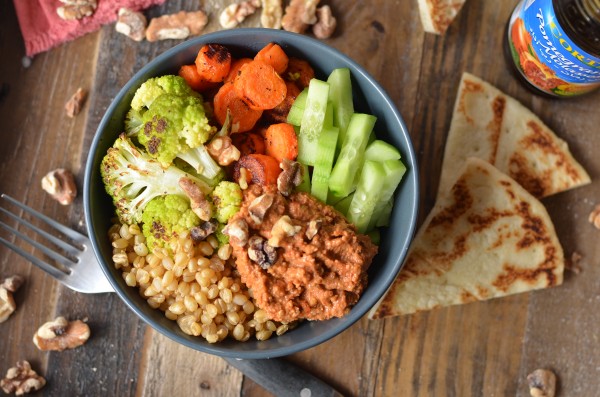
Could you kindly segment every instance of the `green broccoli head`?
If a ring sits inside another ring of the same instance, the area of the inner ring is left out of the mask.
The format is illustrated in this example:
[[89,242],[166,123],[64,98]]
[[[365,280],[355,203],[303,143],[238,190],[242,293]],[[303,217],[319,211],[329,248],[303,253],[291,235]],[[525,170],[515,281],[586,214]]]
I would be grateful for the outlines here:
[[201,222],[191,209],[189,200],[183,196],[175,195],[158,196],[151,200],[146,206],[142,215],[142,232],[146,239],[147,245],[150,251],[157,247],[168,247],[168,242],[173,238],[177,238],[182,232],[189,231],[193,226],[198,226]]
[[154,100],[151,106],[142,116],[142,125],[137,135],[139,143],[145,147],[149,154],[165,166],[170,165],[177,156],[190,150],[201,146],[209,139],[214,131],[214,127],[210,126],[205,114],[202,102],[199,98],[190,96],[180,96],[172,94],[163,94]]
[[190,88],[182,77],[174,75],[165,75],[159,77],[151,78],[144,82],[135,93],[131,103],[131,108],[137,111],[142,111],[146,108],[149,108],[157,98],[164,94],[170,94],[180,96],[191,96],[200,98],[199,94]]
[[241,206],[243,197],[241,188],[237,183],[228,181],[221,181],[214,189],[211,196],[215,209],[215,217],[219,223],[225,224],[235,214],[239,211]]

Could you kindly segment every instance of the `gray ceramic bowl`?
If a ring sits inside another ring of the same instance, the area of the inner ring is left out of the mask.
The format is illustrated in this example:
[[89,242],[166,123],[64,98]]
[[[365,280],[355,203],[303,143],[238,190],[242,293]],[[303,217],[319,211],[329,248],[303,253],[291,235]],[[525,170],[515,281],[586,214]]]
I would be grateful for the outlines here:
[[[394,104],[382,88],[363,68],[343,54],[315,39],[282,31],[262,29],[235,29],[205,35],[189,40],[163,53],[140,70],[121,90],[115,98],[101,121],[92,144],[85,172],[84,201],[87,226],[95,253],[105,273],[119,296],[135,313],[156,330],[176,341],[194,349],[216,355],[233,358],[268,358],[286,355],[310,348],[331,338],[349,327],[363,316],[382,296],[400,269],[415,229],[418,200],[418,172],[412,145],[405,125]],[[295,329],[279,337],[274,337],[266,341],[249,341],[245,342],[227,341],[216,344],[210,344],[200,337],[189,336],[180,331],[176,323],[165,318],[162,312],[149,307],[144,299],[138,295],[138,290],[127,286],[118,271],[111,265],[112,250],[107,234],[114,211],[110,198],[105,192],[100,175],[100,162],[123,128],[123,121],[135,91],[148,78],[169,73],[176,74],[180,65],[192,63],[199,48],[205,43],[217,43],[227,46],[235,56],[252,56],[268,42],[275,42],[281,45],[288,55],[305,59],[314,67],[317,78],[324,79],[334,68],[347,67],[351,70],[356,111],[377,115],[375,130],[378,137],[391,143],[400,149],[408,171],[397,193],[390,228],[383,230],[380,250],[369,271],[369,284],[360,300],[346,317],[320,322],[305,322]]]

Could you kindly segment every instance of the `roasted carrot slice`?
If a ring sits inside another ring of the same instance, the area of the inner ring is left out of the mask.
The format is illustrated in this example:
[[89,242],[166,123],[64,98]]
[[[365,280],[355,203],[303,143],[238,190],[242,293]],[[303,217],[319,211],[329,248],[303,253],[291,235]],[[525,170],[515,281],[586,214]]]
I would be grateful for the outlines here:
[[277,160],[279,164],[284,158],[290,160],[295,160],[298,154],[298,141],[296,133],[292,125],[285,123],[271,124],[266,131],[265,139],[266,149],[266,154],[271,156]]
[[242,133],[231,134],[231,138],[233,143],[238,149],[241,153],[241,155],[254,154],[265,154],[265,141],[264,137],[257,132],[246,132]]
[[226,119],[228,108],[231,114],[231,123],[233,132],[243,132],[251,130],[262,115],[262,111],[251,109],[248,104],[239,97],[232,83],[224,83],[215,96],[213,103],[215,117],[221,126],[224,124]]
[[229,82],[234,80],[237,74],[241,67],[247,63],[251,62],[253,60],[250,58],[242,58],[233,60],[232,61],[229,73],[226,78],[224,82]]
[[229,72],[231,64],[231,54],[227,48],[218,44],[205,44],[199,51],[195,61],[198,73],[202,79],[211,82],[223,82],[227,76]]
[[286,81],[286,85],[287,89],[286,96],[282,102],[274,108],[269,110],[264,111],[263,116],[263,120],[269,124],[286,122],[289,111],[296,98],[301,92],[297,85],[293,82]]
[[212,88],[215,88],[217,83],[208,82],[201,78],[197,71],[197,67],[194,65],[182,65],[178,73],[180,77],[182,77],[191,88],[196,91],[201,92],[205,91]]
[[233,82],[237,93],[251,108],[261,110],[272,109],[282,102],[286,96],[287,88],[284,81],[271,66],[261,61],[254,60],[242,66]]
[[248,184],[255,183],[263,186],[268,185],[276,185],[278,176],[281,171],[277,160],[270,156],[262,154],[249,154],[242,157],[235,163],[233,177],[234,175],[234,180],[239,181],[241,176],[241,168],[245,169],[249,175],[246,181]]
[[305,88],[309,85],[311,79],[315,77],[314,71],[310,64],[305,60],[297,58],[289,58],[288,66],[286,70],[283,75],[286,80],[295,82],[301,90]]
[[285,72],[288,66],[288,62],[289,58],[284,51],[278,44],[274,43],[269,43],[258,52],[254,58],[255,59],[263,62],[272,66],[279,75]]

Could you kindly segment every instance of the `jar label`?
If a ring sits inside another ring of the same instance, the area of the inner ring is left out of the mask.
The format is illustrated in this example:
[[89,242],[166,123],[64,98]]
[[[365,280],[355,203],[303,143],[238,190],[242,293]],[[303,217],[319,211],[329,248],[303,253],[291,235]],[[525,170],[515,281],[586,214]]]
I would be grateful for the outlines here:
[[541,90],[556,96],[571,96],[586,93],[600,86],[600,59],[590,55],[573,43],[558,23],[552,4],[552,0],[523,0],[516,8],[509,22],[508,35],[508,41],[513,59],[519,70],[528,81]]

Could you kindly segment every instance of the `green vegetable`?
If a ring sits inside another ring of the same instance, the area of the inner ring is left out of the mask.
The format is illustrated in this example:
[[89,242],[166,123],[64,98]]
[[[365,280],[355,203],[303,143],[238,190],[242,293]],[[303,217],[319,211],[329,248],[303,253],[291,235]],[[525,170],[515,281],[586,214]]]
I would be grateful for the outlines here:
[[341,198],[351,193],[354,187],[354,180],[363,160],[365,148],[376,121],[376,117],[371,115],[359,113],[354,113],[351,118],[343,145],[340,153],[336,161],[330,178],[329,187],[334,195]]
[[406,171],[405,165],[399,160],[385,160],[382,164],[385,174],[384,184],[381,189],[380,196],[373,212],[372,218],[369,225],[369,229],[376,227],[378,223],[384,222],[386,221],[381,219],[383,214],[387,211],[391,212],[391,208],[388,208],[389,204],[393,197],[393,194],[397,187],[400,183]]
[[300,184],[296,188],[297,192],[298,191],[309,193],[311,192],[311,186],[309,169],[307,165],[300,163],[299,163],[302,168],[302,180]]
[[336,127],[325,127],[322,132],[318,142],[316,158],[315,164],[312,175],[311,190],[311,194],[323,202],[327,202],[329,186],[329,180],[331,173],[339,133],[339,129]]
[[400,153],[397,148],[390,144],[384,141],[380,140],[374,140],[373,142],[369,143],[365,151],[364,159],[367,160],[379,161],[394,160],[399,160],[401,157]]
[[183,232],[188,231],[193,227],[200,225],[200,220],[191,209],[189,200],[183,196],[175,195],[158,196],[153,199],[145,206],[142,216],[142,232],[146,239],[146,244],[151,251],[157,247],[168,247],[168,242]]
[[329,95],[329,99],[332,103],[333,109],[333,125],[339,127],[340,131],[338,139],[338,147],[341,147],[345,138],[350,119],[354,111],[350,70],[347,68],[339,68],[332,71],[327,80],[330,86]]
[[287,118],[287,122],[295,126],[300,126],[304,112],[306,104],[306,100],[308,93],[308,88],[305,88],[296,98],[293,103],[288,114]]
[[[351,194],[345,197],[340,200],[336,200],[334,204],[333,203],[333,207],[345,216],[346,216],[349,207],[352,200],[354,196],[354,193],[351,193]],[[329,199],[332,201],[334,200]]]
[[158,77],[151,78],[144,82],[135,93],[131,103],[131,108],[137,111],[143,112],[144,110],[150,108],[154,100],[164,94],[170,94],[180,96],[190,96],[200,98],[200,95],[189,87],[182,77],[174,75],[166,75]]
[[364,164],[360,178],[353,198],[348,209],[347,215],[347,219],[356,226],[358,233],[365,233],[369,231],[369,225],[375,208],[380,199],[382,190],[386,177],[385,170],[382,164],[377,162],[368,160]]
[[122,222],[127,224],[140,223],[142,216],[142,212],[146,205],[155,197],[168,194],[185,195],[179,184],[180,178],[187,177],[196,183],[205,194],[210,193],[211,189],[206,183],[174,166],[163,168],[161,164],[144,152],[137,149],[125,135],[121,134],[102,160],[101,167],[101,173],[107,193],[111,196],[116,207],[116,212]]
[[238,212],[241,206],[243,197],[241,188],[237,183],[228,181],[222,181],[217,185],[212,193],[212,199],[216,212],[214,217],[216,218],[218,222],[223,224],[227,223],[230,218]]
[[325,82],[313,78],[309,84],[305,108],[302,119],[298,136],[298,161],[307,165],[314,165],[316,158],[316,151],[320,134],[324,124],[329,90],[329,85]]

